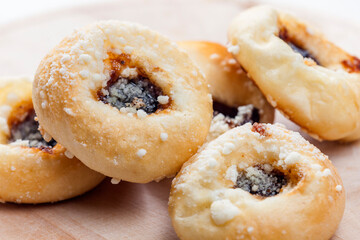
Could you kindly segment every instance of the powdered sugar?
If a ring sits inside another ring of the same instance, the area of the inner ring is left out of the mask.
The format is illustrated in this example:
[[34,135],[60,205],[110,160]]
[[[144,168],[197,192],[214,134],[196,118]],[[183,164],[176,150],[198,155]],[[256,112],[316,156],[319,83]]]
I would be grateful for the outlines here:
[[147,152],[145,149],[139,149],[136,154],[137,154],[137,156],[141,158],[145,156]]
[[164,104],[163,105],[168,103],[169,101],[169,97],[167,96],[159,96],[158,95],[157,100],[160,104]]
[[137,115],[140,119],[144,119],[147,115],[147,114],[144,110],[140,109],[138,110],[137,111]]
[[233,143],[229,142],[228,142],[224,144],[222,151],[223,154],[226,155],[230,154],[235,148],[235,145]]
[[69,115],[71,116],[75,116],[74,112],[69,108],[64,108],[63,110]]
[[160,136],[161,141],[163,141],[163,142],[167,140],[168,138],[168,134],[166,133],[161,133]]
[[227,50],[229,50],[227,51],[233,54],[238,54],[240,50],[239,46],[235,45],[230,45]]
[[229,221],[231,220],[240,213],[240,210],[231,202],[227,199],[222,199],[224,200],[219,200],[215,201],[212,203],[210,208],[211,216],[216,225],[220,225],[224,224]]
[[233,184],[236,184],[236,182],[238,175],[237,166],[235,165],[233,165],[229,167],[226,172],[225,178],[233,182]]

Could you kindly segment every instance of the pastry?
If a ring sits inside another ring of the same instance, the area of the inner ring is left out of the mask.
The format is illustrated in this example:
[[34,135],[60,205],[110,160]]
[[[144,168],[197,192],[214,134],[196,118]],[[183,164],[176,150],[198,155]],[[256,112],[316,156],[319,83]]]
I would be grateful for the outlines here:
[[100,183],[104,178],[104,176],[88,168],[72,155],[62,146],[45,133],[46,142],[38,130],[38,124],[35,120],[35,114],[31,98],[32,84],[29,78],[21,77],[3,78],[0,78],[0,153],[0,201],[5,202],[28,203],[37,203],[54,202],[74,197],[82,194],[90,190]]
[[259,122],[272,123],[274,118],[274,109],[266,100],[261,92],[243,70],[239,64],[228,51],[226,47],[218,43],[202,41],[184,41],[178,43],[180,47],[184,49],[200,68],[204,73],[209,84],[211,95],[212,93],[214,114],[209,133],[207,137],[207,142],[214,139],[228,130],[234,127],[239,126],[247,122]]
[[144,183],[172,176],[181,168],[182,164],[192,156],[204,142],[209,129],[212,116],[212,102],[206,82],[199,70],[185,53],[181,52],[175,44],[156,32],[137,24],[115,21],[104,21],[89,26],[74,33],[66,38],[45,57],[38,68],[33,85],[33,99],[40,126],[61,143],[88,167],[114,179],[140,183]]
[[360,60],[336,46],[306,24],[287,14],[267,6],[259,6],[250,9],[238,15],[234,20],[229,28],[230,50],[251,77],[273,106],[280,110],[287,117],[299,125],[314,138],[321,140],[331,140],[352,141],[360,138],[360,83],[359,79],[360,65]]
[[242,126],[232,129],[211,142],[195,155],[186,163],[173,181],[169,201],[169,211],[175,231],[182,240],[198,239],[300,239],[327,240],[333,235],[343,215],[345,203],[345,194],[341,179],[336,170],[327,157],[297,133],[288,130],[278,124],[273,125],[269,124],[248,123]]

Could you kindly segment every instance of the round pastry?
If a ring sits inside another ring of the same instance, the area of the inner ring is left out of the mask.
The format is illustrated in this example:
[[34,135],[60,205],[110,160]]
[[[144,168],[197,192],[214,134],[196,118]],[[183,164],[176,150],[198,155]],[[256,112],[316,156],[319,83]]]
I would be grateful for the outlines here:
[[116,179],[144,183],[172,176],[181,168],[182,164],[192,156],[204,142],[210,126],[212,116],[211,99],[206,82],[199,70],[185,53],[181,52],[176,45],[163,36],[140,25],[116,21],[104,21],[89,26],[66,38],[43,59],[37,71],[33,87],[34,106],[41,126],[51,135],[90,168]]
[[103,180],[104,176],[88,168],[77,159],[70,155],[65,148],[52,139],[47,134],[45,137],[48,142],[43,139],[38,129],[38,124],[35,120],[35,114],[31,98],[32,82],[27,78],[0,78],[0,160],[0,201],[5,202],[28,203],[42,203],[59,201],[77,196],[93,188]]
[[214,108],[213,118],[209,133],[207,137],[207,141],[213,140],[220,135],[230,129],[244,124],[247,122],[259,122],[272,123],[274,118],[274,109],[266,100],[262,93],[242,69],[240,65],[227,50],[225,46],[217,43],[201,41],[184,41],[178,43],[180,47],[184,49],[200,68],[206,76],[206,79],[210,86],[210,90],[213,100],[213,110]]
[[279,125],[248,123],[242,126],[232,129],[211,142],[203,149],[186,163],[173,181],[169,201],[169,210],[176,232],[181,239],[278,239],[329,239],[334,233],[343,215],[345,203],[345,195],[341,179],[336,170],[327,157],[297,133],[288,130]]
[[308,26],[289,15],[265,6],[258,6],[241,13],[231,24],[229,31],[230,45],[229,49],[255,82],[273,106],[278,108],[284,115],[299,125],[312,136],[317,139],[350,141],[360,138],[360,75],[360,60],[344,51],[327,40],[319,33],[314,31]]

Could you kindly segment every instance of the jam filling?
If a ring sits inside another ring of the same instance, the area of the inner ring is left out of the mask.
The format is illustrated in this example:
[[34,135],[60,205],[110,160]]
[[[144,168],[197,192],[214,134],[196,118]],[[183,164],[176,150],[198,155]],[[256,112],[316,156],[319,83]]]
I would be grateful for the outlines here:
[[225,117],[225,122],[232,128],[243,125],[244,124],[250,122],[250,123],[259,122],[260,118],[259,110],[252,105],[251,104],[238,107],[239,108],[233,107],[231,107],[222,103],[215,101],[213,101],[213,116],[215,116],[219,114],[223,114]]
[[[107,83],[106,87],[98,91],[98,96],[99,100],[120,110],[122,108],[129,108],[137,110],[144,110],[148,115],[164,108],[164,104],[160,104],[158,101],[158,97],[163,95],[162,89],[152,83],[148,77],[138,69],[136,67],[130,68],[131,62],[130,56],[123,54],[115,57],[111,54],[112,58],[110,61],[112,68],[110,79]],[[125,70],[131,69],[132,73],[125,76],[121,73]]]
[[274,196],[280,193],[280,190],[289,182],[283,173],[277,170],[276,170],[269,166],[266,169],[262,166],[258,165],[256,166],[247,168],[243,171],[239,172],[237,179],[236,184],[233,188],[240,188],[254,195],[258,195],[263,197],[267,197]]
[[29,147],[34,148],[38,148],[42,149],[47,148],[52,148],[57,144],[55,140],[52,139],[50,142],[46,142],[43,138],[41,134],[38,129],[39,125],[37,121],[35,121],[35,112],[32,108],[27,114],[23,121],[17,122],[13,124],[12,123],[10,134],[11,132],[10,138],[10,142],[14,142],[18,140],[25,140],[29,141]]
[[305,58],[309,58],[313,60],[316,64],[320,65],[319,61],[305,49],[296,44],[290,37],[286,28],[282,28],[279,33],[279,38],[280,38],[290,46],[293,50],[294,51],[300,54]]

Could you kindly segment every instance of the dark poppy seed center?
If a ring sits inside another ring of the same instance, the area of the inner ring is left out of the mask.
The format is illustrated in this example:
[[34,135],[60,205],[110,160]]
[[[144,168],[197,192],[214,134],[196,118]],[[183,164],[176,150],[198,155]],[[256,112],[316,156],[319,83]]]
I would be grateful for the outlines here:
[[256,166],[247,168],[243,171],[239,172],[236,183],[235,188],[240,188],[252,194],[261,196],[266,197],[274,196],[280,193],[280,190],[289,182],[283,172],[271,168],[266,169],[260,166]]
[[14,142],[18,140],[25,140],[29,141],[29,147],[36,148],[52,148],[57,144],[56,141],[52,139],[50,142],[46,142],[43,138],[41,134],[38,129],[39,125],[37,121],[35,121],[35,112],[32,108],[27,114],[23,121],[13,124],[10,131],[11,135],[10,138],[10,142]]
[[259,110],[252,105],[251,104],[238,107],[231,107],[225,104],[215,101],[213,101],[213,111],[214,109],[213,115],[215,116],[219,114],[223,114],[225,117],[225,122],[232,128],[243,125],[244,124],[250,122],[250,123],[259,122],[260,118]]
[[281,39],[289,45],[292,49],[294,51],[300,54],[305,58],[309,58],[313,60],[316,64],[321,65],[317,59],[307,50],[301,47],[293,41],[289,35],[288,31],[286,28],[282,28],[279,33],[279,38]]
[[109,84],[106,89],[108,94],[101,96],[101,100],[105,103],[107,103],[114,107],[118,109],[129,107],[130,108],[134,108],[137,110],[143,110],[148,114],[156,112],[160,105],[157,98],[162,95],[162,91],[156,86],[149,81],[149,79],[140,76],[136,79],[128,79],[121,77],[116,81]]

